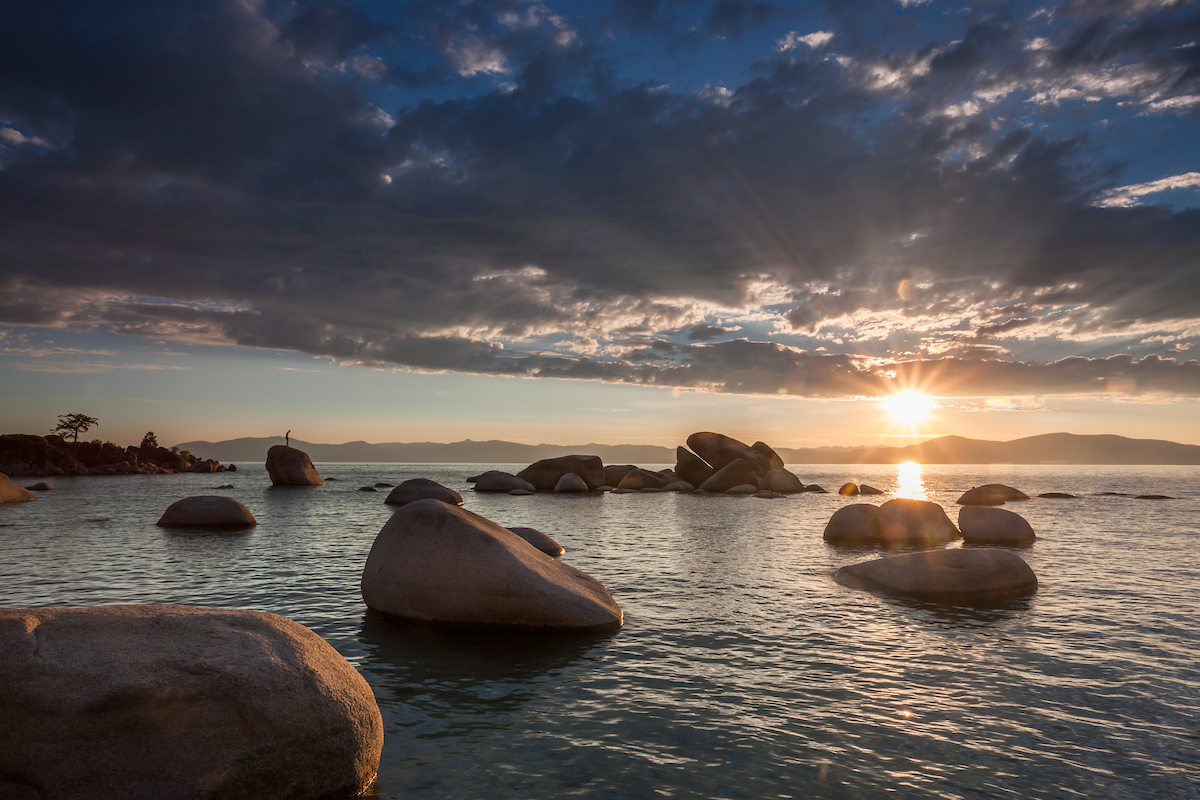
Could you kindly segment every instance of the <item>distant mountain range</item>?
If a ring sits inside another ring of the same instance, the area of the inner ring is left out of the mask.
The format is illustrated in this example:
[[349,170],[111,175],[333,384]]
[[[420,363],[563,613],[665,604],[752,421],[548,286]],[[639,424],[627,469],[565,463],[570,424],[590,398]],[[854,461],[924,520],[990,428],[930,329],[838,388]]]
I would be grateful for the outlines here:
[[[1031,464],[1200,465],[1200,446],[1157,440],[1135,439],[1113,435],[1083,435],[1052,433],[1002,442],[947,436],[903,447],[871,446],[865,447],[775,448],[787,464],[891,464],[913,461],[925,464]],[[292,445],[308,453],[313,462],[454,463],[528,464],[536,460],[575,453],[597,455],[607,464],[674,464],[676,449],[650,445],[529,445],[498,440],[443,443],[372,443],[358,441],[341,444],[324,444],[293,440]],[[224,463],[263,462],[270,446],[285,443],[282,437],[232,439],[219,442],[196,441],[179,444],[179,449]]]

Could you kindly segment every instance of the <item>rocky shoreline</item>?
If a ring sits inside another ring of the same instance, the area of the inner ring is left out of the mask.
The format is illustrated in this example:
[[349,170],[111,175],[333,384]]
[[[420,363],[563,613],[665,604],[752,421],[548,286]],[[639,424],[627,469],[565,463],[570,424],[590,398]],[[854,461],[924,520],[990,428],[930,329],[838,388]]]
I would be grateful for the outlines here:
[[107,475],[201,473],[236,471],[236,465],[225,466],[216,460],[199,458],[187,452],[152,446],[129,446],[124,448],[111,442],[69,442],[59,435],[42,436],[23,434],[0,435],[0,472],[10,476],[31,477],[78,475]]

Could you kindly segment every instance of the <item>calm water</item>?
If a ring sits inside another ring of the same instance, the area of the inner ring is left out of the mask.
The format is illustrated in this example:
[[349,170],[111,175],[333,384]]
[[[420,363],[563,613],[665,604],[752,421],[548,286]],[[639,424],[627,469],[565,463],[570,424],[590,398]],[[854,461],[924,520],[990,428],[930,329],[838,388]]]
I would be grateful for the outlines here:
[[[855,798],[883,796],[961,798],[1183,798],[1200,796],[1200,494],[1196,467],[802,467],[800,478],[834,489],[848,479],[938,501],[955,520],[959,492],[984,482],[1006,482],[1026,491],[1164,493],[1179,499],[1159,502],[1096,496],[1008,505],[1030,520],[1040,539],[1024,556],[1040,578],[1038,595],[1009,609],[983,611],[926,606],[844,589],[830,579],[834,569],[878,554],[832,548],[820,539],[827,518],[852,498],[807,494],[783,500],[656,495],[510,497],[472,494],[463,479],[485,465],[324,464],[321,474],[340,479],[323,487],[273,490],[261,468],[215,475],[56,478],[36,502],[0,505],[0,605],[7,607],[167,602],[256,609],[283,614],[317,631],[363,672],[377,696],[387,731],[377,789],[380,798]],[[600,579],[626,611],[626,626],[612,635],[544,638],[452,634],[399,625],[366,613],[357,585],[372,540],[391,514],[383,493],[357,492],[359,485],[430,477],[464,493],[466,507],[505,525],[533,525],[566,547],[564,559]],[[227,494],[247,503],[261,524],[246,534],[168,533],[153,524],[172,501],[193,494]]]

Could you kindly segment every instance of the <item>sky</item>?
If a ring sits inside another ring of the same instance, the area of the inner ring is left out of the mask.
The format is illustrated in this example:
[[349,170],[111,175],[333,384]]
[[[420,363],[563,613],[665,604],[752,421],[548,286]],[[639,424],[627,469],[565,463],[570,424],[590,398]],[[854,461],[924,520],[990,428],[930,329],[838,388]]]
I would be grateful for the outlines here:
[[[1158,0],[946,3],[935,0],[835,0],[807,3],[730,0],[336,2],[11,0],[0,5],[0,426],[7,432],[47,433],[60,413],[87,413],[101,422],[89,435],[128,444],[153,429],[162,443],[284,434],[315,442],[505,440],[533,443],[679,443],[693,430],[712,430],[789,447],[909,442],[949,434],[1004,440],[1057,430],[1200,442],[1200,171],[1200,4]],[[901,412],[890,398],[904,391],[931,398]]]

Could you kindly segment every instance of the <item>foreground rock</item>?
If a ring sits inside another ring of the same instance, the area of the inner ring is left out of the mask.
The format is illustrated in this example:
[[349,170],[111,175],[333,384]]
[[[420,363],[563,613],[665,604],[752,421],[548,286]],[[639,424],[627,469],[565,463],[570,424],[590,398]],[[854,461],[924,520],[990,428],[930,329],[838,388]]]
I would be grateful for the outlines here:
[[562,555],[566,550],[552,538],[542,532],[530,527],[510,527],[509,530],[542,552],[552,556]]
[[874,560],[841,568],[833,576],[838,583],[851,588],[888,593],[929,600],[970,604],[983,604],[1001,602],[1032,593],[1037,589],[1037,577],[1023,559],[1010,550],[985,548],[981,549],[950,549],[923,551]]
[[570,455],[537,461],[516,475],[532,484],[536,490],[552,491],[564,474],[573,473],[583,479],[589,489],[594,489],[605,483],[604,467],[602,461],[598,456],[586,455]]
[[888,501],[879,507],[880,538],[889,544],[932,544],[948,542],[960,537],[960,532],[937,503],[907,498],[899,498]]
[[881,538],[878,506],[860,503],[845,506],[837,510],[831,517],[824,530],[823,537],[825,541],[836,544],[851,545],[859,545],[879,542]]
[[36,495],[32,492],[10,481],[6,474],[0,473],[0,503],[11,502],[18,502],[36,499]]
[[1026,500],[1030,499],[1028,495],[1012,487],[1000,484],[989,484],[973,488],[964,493],[956,502],[960,505],[972,505],[997,506],[1009,501]]
[[245,505],[232,498],[220,496],[193,496],[177,501],[170,506],[156,524],[161,527],[180,528],[238,529],[257,525],[256,519]]
[[268,450],[266,468],[274,486],[297,485],[323,485],[325,482],[315,469],[308,455],[303,451],[284,445],[275,445]]
[[477,476],[474,487],[475,492],[510,492],[514,490],[523,490],[534,493],[535,488],[532,484],[525,480],[509,473],[496,470],[492,470]]
[[435,499],[455,505],[463,506],[463,498],[459,493],[435,481],[424,478],[415,478],[403,482],[391,491],[384,503],[390,505],[403,505],[421,499]]
[[[702,459],[718,471],[737,460],[744,460],[752,467],[756,477],[760,477],[772,467],[769,459],[743,442],[718,433],[708,432],[698,432],[690,435],[687,440],[687,446]],[[680,478],[691,481],[687,477],[680,473]]]
[[376,537],[366,562],[360,586],[366,606],[392,616],[437,623],[529,626],[534,628],[605,629],[622,625],[623,612],[598,580],[535,549],[514,533],[477,514],[433,500],[420,500],[400,508]]
[[97,797],[250,800],[266,797],[305,799],[354,797],[375,779],[383,738],[382,720],[370,687],[350,664],[315,633],[283,617],[261,612],[161,605],[62,609],[0,609],[0,710],[0,797],[17,799],[84,800]]
[[964,541],[970,544],[1021,547],[1030,545],[1036,540],[1036,536],[1028,521],[1016,513],[1000,508],[984,506],[963,506],[959,512],[959,525]]
[[784,468],[775,468],[766,472],[758,482],[759,489],[785,494],[801,493],[805,491],[805,486],[794,474]]
[[708,492],[721,493],[740,485],[753,485],[757,488],[759,476],[748,462],[743,459],[736,459],[720,469],[700,486],[698,490]]

